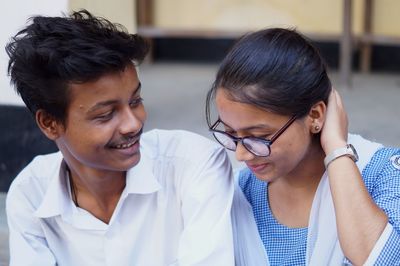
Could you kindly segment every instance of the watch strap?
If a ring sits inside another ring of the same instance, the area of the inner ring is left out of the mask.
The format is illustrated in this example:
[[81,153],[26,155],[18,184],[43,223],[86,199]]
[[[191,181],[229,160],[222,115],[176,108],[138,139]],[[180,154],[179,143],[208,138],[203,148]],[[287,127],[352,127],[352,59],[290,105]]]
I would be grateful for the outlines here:
[[348,144],[344,147],[338,148],[333,151],[325,157],[324,162],[325,167],[327,168],[330,163],[336,159],[342,157],[342,156],[346,156],[350,158],[355,162],[357,161],[357,157],[354,153],[352,147]]

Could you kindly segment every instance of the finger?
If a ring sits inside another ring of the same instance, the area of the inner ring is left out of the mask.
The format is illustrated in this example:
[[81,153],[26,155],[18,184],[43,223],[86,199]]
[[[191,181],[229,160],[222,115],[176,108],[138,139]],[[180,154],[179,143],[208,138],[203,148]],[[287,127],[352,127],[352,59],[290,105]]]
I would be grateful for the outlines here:
[[332,104],[330,105],[335,105],[336,99],[336,91],[333,87],[328,98],[328,106],[330,102]]
[[344,109],[343,99],[342,98],[338,91],[335,91],[336,101],[337,106],[341,109]]

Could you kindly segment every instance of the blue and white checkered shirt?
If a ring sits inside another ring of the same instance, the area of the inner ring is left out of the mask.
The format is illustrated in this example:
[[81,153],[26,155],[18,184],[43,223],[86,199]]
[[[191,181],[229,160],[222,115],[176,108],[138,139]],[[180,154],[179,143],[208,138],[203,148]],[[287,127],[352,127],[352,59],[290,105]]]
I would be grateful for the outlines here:
[[[247,199],[252,206],[255,219],[259,233],[269,258],[270,265],[305,265],[307,234],[307,228],[290,228],[279,223],[274,217],[269,207],[267,183],[260,181],[249,169],[245,169],[240,172],[239,184]],[[366,188],[378,206],[385,211],[389,218],[389,222],[394,229],[377,260],[375,265],[400,265],[400,149],[388,148],[382,148],[375,153],[371,160],[362,172]],[[347,260],[343,263],[349,263]]]

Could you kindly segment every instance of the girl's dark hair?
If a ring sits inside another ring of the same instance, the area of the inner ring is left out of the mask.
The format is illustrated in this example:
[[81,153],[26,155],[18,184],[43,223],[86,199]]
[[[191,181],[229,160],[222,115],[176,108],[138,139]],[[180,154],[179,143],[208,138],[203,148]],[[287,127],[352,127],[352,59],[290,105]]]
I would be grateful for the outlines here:
[[214,83],[207,96],[206,108],[207,122],[211,125],[210,109],[211,103],[218,89],[223,88],[233,100],[253,105],[274,113],[291,116],[295,115],[299,117],[306,115],[314,104],[321,100],[326,103],[331,90],[331,84],[326,71],[326,67],[317,49],[303,36],[294,30],[279,28],[272,28],[255,32],[244,36],[238,40],[223,60],[219,69]]
[[18,32],[6,46],[6,51],[10,58],[8,66],[8,72],[16,89],[31,112],[35,114],[38,109],[42,109],[59,121],[65,122],[70,99],[68,91],[69,84],[87,82],[98,78],[107,73],[123,70],[128,64],[142,62],[148,50],[148,45],[142,38],[135,34],[129,34],[122,25],[114,24],[103,18],[94,16],[84,9],[65,17],[50,17],[38,16],[30,18],[30,25]]

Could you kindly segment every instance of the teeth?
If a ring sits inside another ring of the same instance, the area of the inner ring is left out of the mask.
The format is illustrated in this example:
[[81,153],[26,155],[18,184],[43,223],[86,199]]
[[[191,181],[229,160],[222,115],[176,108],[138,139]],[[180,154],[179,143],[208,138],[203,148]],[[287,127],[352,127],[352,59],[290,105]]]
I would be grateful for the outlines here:
[[130,143],[117,145],[116,144],[115,148],[120,149],[124,149],[128,148],[132,146],[137,142],[135,141]]

